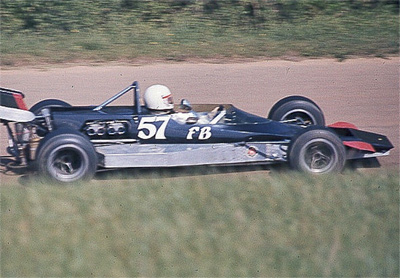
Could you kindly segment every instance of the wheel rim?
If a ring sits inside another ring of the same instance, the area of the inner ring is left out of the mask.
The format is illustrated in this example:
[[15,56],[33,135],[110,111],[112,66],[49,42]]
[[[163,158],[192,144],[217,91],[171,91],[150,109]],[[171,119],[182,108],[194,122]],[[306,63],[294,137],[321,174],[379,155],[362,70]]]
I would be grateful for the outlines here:
[[50,175],[60,181],[73,181],[78,179],[82,177],[86,172],[88,165],[88,161],[87,156],[84,150],[80,148],[75,145],[68,145],[64,146],[61,146],[53,150],[52,151],[47,163],[47,167]]
[[309,112],[305,110],[301,109],[296,109],[294,110],[288,111],[287,113],[283,115],[281,120],[282,122],[293,123],[309,126],[307,125],[314,125],[316,124],[316,120],[314,116]]
[[338,153],[333,143],[328,140],[324,139],[315,139],[310,141],[303,147],[301,155],[302,160],[301,163],[308,171],[316,173],[322,173],[331,171],[334,168],[338,161]]

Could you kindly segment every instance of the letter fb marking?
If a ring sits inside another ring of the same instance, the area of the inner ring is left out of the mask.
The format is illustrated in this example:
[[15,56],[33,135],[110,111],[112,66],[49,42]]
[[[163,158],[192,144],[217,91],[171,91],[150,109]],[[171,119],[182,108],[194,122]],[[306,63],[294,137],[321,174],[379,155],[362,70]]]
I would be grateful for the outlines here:
[[210,138],[211,138],[212,134],[211,131],[211,127],[202,127],[202,128],[195,126],[197,127],[191,127],[188,132],[186,139],[189,140],[193,140],[193,136],[198,133],[199,133],[198,138],[198,140],[206,140]]
[[211,131],[211,127],[204,127],[200,130],[199,139],[200,140],[206,140],[210,138],[212,136]]
[[188,140],[193,140],[193,135],[201,129],[198,127],[193,127],[191,128],[190,128],[186,138]]

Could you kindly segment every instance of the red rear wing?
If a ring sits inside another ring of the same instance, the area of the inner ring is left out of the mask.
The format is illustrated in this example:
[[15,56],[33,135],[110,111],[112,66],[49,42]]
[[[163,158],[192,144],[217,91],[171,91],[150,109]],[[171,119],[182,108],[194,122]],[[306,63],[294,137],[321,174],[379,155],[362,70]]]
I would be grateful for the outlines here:
[[28,110],[26,105],[23,99],[25,97],[23,93],[16,91],[8,89],[2,88],[0,88],[0,105],[3,106],[11,108],[15,108],[24,110]]

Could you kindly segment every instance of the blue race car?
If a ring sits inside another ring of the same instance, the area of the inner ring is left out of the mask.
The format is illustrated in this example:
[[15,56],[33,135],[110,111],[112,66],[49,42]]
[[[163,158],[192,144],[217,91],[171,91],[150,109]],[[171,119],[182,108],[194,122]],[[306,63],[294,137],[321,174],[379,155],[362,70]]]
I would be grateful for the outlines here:
[[[15,159],[14,165],[22,165],[33,166],[39,174],[60,182],[69,182],[92,178],[97,170],[107,168],[164,167],[207,165],[227,165],[287,163],[294,169],[310,173],[322,173],[341,172],[346,161],[388,155],[393,146],[385,136],[360,130],[351,124],[342,121],[326,127],[324,116],[321,110],[313,101],[301,96],[291,96],[281,100],[273,106],[267,118],[254,115],[241,110],[230,104],[204,104],[192,105],[186,100],[182,100],[178,108],[174,106],[171,93],[167,87],[160,85],[153,85],[145,91],[142,105],[138,81],[97,106],[73,106],[61,100],[49,99],[41,101],[28,110],[23,101],[23,94],[17,91],[1,88],[0,120],[7,128],[10,137],[8,151]],[[133,104],[122,106],[114,106],[110,104],[129,92],[133,92]],[[11,121],[16,123],[14,133],[10,125]]]

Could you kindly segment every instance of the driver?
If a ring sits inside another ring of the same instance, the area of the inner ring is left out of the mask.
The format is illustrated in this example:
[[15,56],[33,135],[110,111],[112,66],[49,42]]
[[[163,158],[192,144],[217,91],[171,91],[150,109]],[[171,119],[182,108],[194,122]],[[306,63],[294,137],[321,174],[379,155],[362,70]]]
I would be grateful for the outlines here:
[[180,124],[213,124],[213,121],[217,122],[221,118],[216,119],[216,115],[222,111],[221,116],[225,115],[225,110],[222,105],[219,106],[209,113],[197,113],[193,111],[188,101],[184,99],[181,102],[179,112],[173,110],[174,104],[171,91],[170,92],[169,88],[163,85],[152,85],[145,90],[144,97],[144,101],[147,108],[153,114],[159,115],[162,114],[171,114],[171,118],[175,121]]
[[208,123],[204,121],[203,117],[199,117],[196,112],[192,111],[190,106],[185,106],[182,104],[182,112],[177,112],[173,110],[174,104],[172,94],[168,87],[161,85],[152,85],[145,90],[144,96],[144,100],[146,107],[150,110],[152,114],[171,114],[171,118],[175,121],[180,124],[190,123],[191,124],[198,123],[203,124]]
[[174,104],[171,91],[170,92],[169,88],[163,85],[152,85],[145,90],[144,97],[144,101],[146,106],[152,113],[157,114],[168,114],[173,113]]

